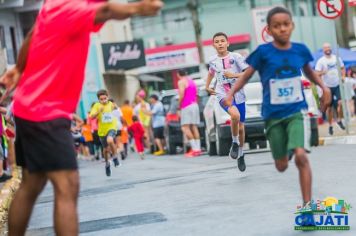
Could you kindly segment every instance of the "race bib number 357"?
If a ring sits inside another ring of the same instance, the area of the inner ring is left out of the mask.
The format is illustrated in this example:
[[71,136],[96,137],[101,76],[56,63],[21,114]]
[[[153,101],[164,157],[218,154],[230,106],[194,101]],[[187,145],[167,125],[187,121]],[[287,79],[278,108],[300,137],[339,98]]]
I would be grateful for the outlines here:
[[303,95],[302,91],[301,78],[299,77],[293,77],[295,78],[281,79],[271,79],[270,82],[270,86],[271,104],[277,105],[279,104],[283,104],[294,103],[303,101]]

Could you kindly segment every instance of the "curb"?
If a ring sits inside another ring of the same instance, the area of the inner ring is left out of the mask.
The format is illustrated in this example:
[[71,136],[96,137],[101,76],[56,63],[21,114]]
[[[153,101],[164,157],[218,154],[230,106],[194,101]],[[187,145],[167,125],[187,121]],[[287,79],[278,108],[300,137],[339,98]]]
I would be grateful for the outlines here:
[[4,230],[6,229],[6,225],[8,214],[9,207],[15,192],[16,192],[20,184],[21,180],[20,181],[21,176],[19,167],[15,167],[12,174],[13,176],[10,180],[6,182],[0,191],[0,235],[5,235]]
[[331,145],[344,144],[356,144],[356,137],[355,135],[353,136],[347,136],[329,137],[323,137],[319,138],[319,146]]

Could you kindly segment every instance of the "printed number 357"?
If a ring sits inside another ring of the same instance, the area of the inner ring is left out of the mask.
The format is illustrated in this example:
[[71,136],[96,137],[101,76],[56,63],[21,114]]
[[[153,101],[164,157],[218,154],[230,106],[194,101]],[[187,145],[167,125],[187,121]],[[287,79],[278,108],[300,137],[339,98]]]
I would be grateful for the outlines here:
[[281,97],[287,97],[292,95],[293,93],[293,87],[289,87],[287,88],[279,88],[278,91],[278,96]]

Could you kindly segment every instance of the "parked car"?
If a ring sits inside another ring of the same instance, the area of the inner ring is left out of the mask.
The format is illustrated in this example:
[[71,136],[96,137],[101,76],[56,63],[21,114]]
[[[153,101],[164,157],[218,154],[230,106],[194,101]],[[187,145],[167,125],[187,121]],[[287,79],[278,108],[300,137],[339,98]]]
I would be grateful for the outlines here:
[[[169,104],[169,108],[166,114],[166,118],[165,133],[166,143],[168,150],[169,154],[177,154],[177,147],[185,148],[185,144],[180,122],[180,115],[178,111],[178,93],[176,90],[176,95],[172,96]],[[198,95],[198,103],[201,117],[201,121],[198,127],[201,138],[201,142],[202,148],[206,148],[205,139],[205,124],[203,116],[203,109],[209,97],[206,91],[200,88]]]
[[171,101],[172,98],[178,94],[178,90],[176,89],[173,89],[169,90],[163,90],[160,95],[160,101],[162,102],[164,109],[165,114],[167,113],[170,107]]
[[[207,151],[209,155],[217,155],[221,156],[228,155],[232,141],[231,138],[231,120],[229,114],[222,109],[216,100],[216,96],[212,95],[209,98],[203,113],[206,125],[206,130],[205,134],[207,147]],[[246,96],[246,109],[245,132],[245,142],[249,144],[249,149],[263,148],[267,148],[267,142],[265,134],[264,122],[261,116],[262,100],[262,85],[258,73],[255,73],[244,88]],[[309,107],[308,112],[310,119],[311,117],[312,144],[315,146],[318,142],[318,127],[317,125],[318,109],[316,101],[312,91],[310,81],[303,78],[303,84],[305,96]]]

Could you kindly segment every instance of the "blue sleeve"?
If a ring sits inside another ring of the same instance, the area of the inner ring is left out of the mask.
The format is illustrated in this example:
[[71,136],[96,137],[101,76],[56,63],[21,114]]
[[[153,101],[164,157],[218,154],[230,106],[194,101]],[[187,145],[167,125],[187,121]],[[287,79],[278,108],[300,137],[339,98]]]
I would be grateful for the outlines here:
[[262,55],[260,47],[258,47],[255,51],[250,54],[246,60],[247,63],[256,70],[260,70],[261,64],[262,64],[261,62],[262,60],[261,55]]

